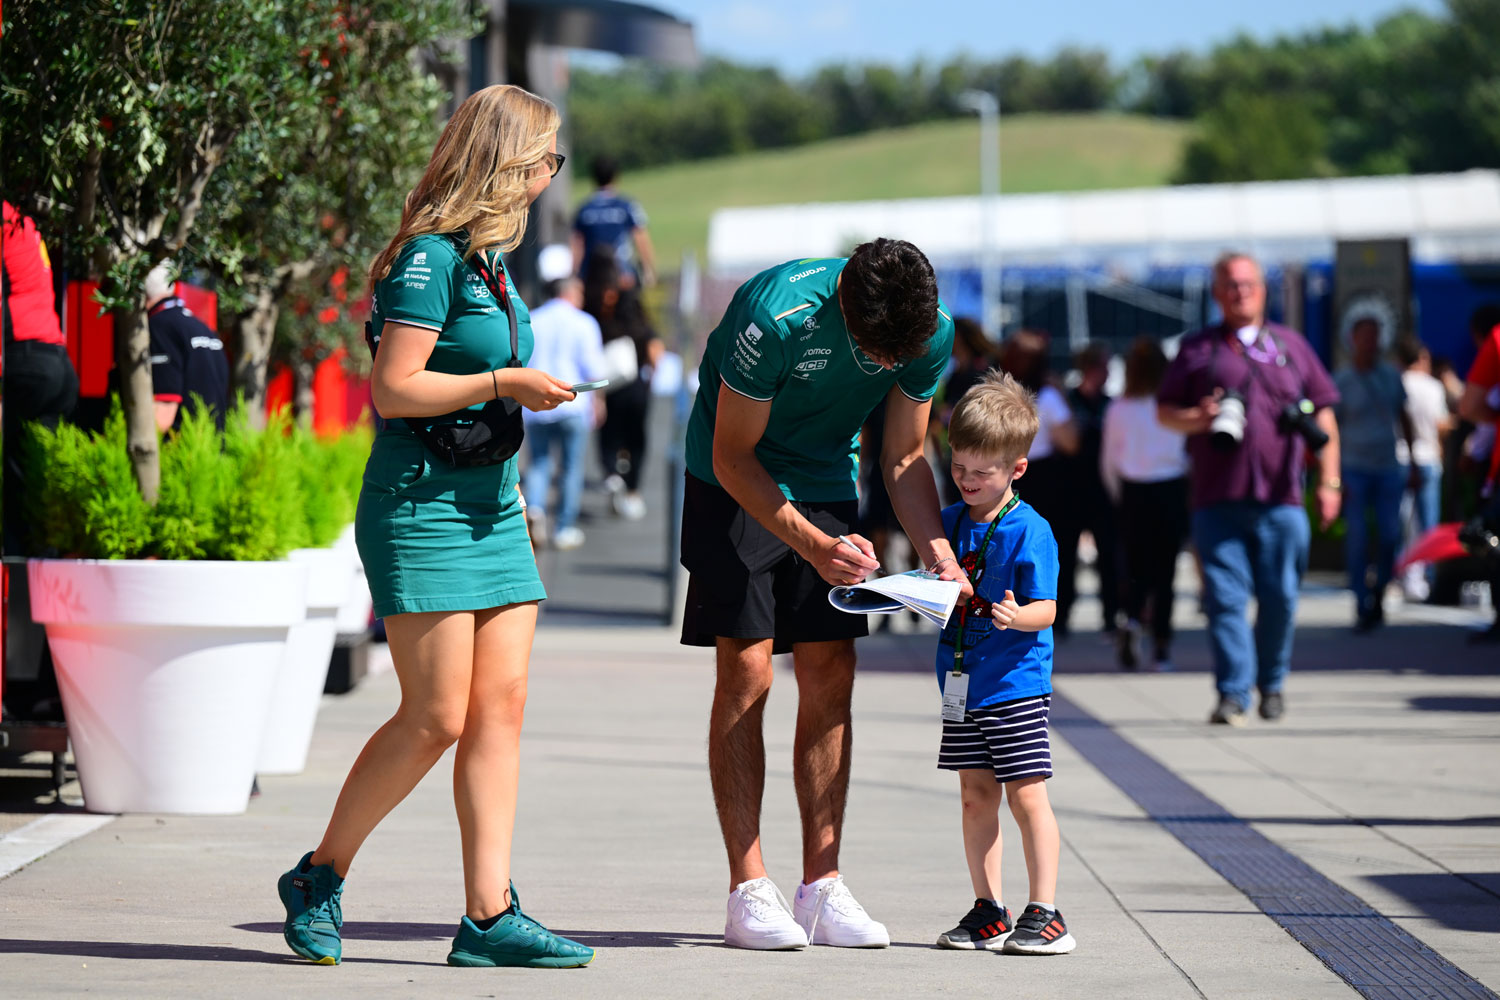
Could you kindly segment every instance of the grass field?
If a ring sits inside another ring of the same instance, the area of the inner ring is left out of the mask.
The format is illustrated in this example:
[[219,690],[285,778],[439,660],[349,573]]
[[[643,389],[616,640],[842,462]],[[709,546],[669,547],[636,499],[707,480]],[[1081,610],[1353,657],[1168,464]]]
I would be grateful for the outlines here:
[[[979,193],[978,121],[972,118],[888,130],[794,148],[668,166],[624,175],[618,186],[645,207],[663,272],[676,272],[683,250],[694,249],[703,259],[710,216],[718,207],[944,196]],[[1166,182],[1176,168],[1190,126],[1179,122],[1116,114],[1034,115],[1005,116],[1002,123],[1002,193],[1021,193],[1155,186]],[[580,200],[589,193],[590,184],[581,176],[574,193]]]

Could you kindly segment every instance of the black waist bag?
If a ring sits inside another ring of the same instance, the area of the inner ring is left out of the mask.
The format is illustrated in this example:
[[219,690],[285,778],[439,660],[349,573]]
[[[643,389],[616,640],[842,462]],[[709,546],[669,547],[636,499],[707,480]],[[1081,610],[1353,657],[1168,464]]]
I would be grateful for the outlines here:
[[[525,435],[520,403],[512,397],[500,397],[486,403],[481,410],[462,409],[433,418],[405,418],[405,422],[427,450],[452,467],[476,467],[502,464],[518,452]],[[514,368],[524,367],[519,359],[518,324],[514,309],[510,303],[504,273],[497,277],[479,253],[470,258],[470,263],[489,289],[508,319],[511,354],[507,367]],[[371,323],[365,323],[365,337],[373,359],[379,344]],[[462,253],[462,247],[454,240],[457,249]]]

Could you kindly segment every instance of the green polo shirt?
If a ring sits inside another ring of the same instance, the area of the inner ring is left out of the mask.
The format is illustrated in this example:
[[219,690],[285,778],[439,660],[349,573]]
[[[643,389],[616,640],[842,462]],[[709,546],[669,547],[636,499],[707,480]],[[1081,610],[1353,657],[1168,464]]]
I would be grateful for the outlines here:
[[713,439],[720,382],[748,398],[772,403],[767,427],[755,450],[758,458],[787,498],[811,503],[857,498],[858,433],[870,413],[895,385],[913,401],[931,400],[951,354],[955,326],[940,301],[938,324],[923,356],[888,371],[864,355],[848,332],[836,295],[838,278],[847,262],[845,258],[796,260],[761,272],[739,288],[719,325],[710,335],[700,368],[700,386],[688,426],[686,452],[688,472],[703,481],[719,484],[713,472]]
[[[482,278],[445,236],[430,234],[413,238],[402,247],[386,277],[377,283],[372,299],[372,324],[378,336],[388,321],[434,331],[438,336],[425,369],[459,376],[486,372],[506,366],[511,357],[508,321]],[[458,501],[504,507],[519,500],[516,457],[497,466],[452,468],[430,456],[404,420],[376,420],[377,435],[364,476],[365,488],[420,499]],[[519,352],[523,363],[531,357],[534,343],[529,312],[505,272],[510,305],[516,311]],[[482,410],[482,402],[468,409]]]
[[[386,278],[378,282],[372,298],[372,323],[378,336],[387,321],[431,330],[439,334],[426,366],[426,370],[459,375],[482,373],[505,366],[511,358],[508,321],[482,278],[445,236],[429,233],[409,240],[397,255]],[[528,308],[516,292],[507,270],[505,274],[511,308],[516,310],[520,356],[523,363],[530,359],[534,344]],[[389,424],[410,433],[401,420]],[[470,408],[480,410],[482,403]]]

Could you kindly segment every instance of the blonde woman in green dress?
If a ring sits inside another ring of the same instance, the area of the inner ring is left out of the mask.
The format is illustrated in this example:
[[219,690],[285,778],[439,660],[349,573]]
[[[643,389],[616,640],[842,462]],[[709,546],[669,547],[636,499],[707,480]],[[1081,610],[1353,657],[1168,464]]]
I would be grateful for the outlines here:
[[[531,204],[549,184],[563,160],[556,148],[559,115],[554,105],[516,86],[492,86],[469,96],[451,118],[419,183],[407,198],[399,231],[371,267],[373,329],[381,336],[370,383],[379,421],[358,507],[356,534],[378,615],[384,618],[402,698],[397,712],[369,740],[347,777],[321,843],[280,879],[279,892],[288,913],[283,935],[294,952],[322,965],[340,961],[341,894],[344,877],[365,838],[456,741],[454,795],[461,835],[466,904],[448,961],[463,966],[573,967],[588,964],[593,950],[551,933],[522,912],[509,876],[517,794],[519,741],[538,602],[545,597],[526,529],[514,455],[499,465],[455,467],[425,448],[408,425],[508,396],[537,412],[574,398],[568,385],[539,370],[506,366],[511,359],[510,322],[495,295],[506,295],[515,318],[520,361],[530,358],[533,341],[527,307],[514,292],[500,257],[520,244]],[[488,262],[491,278],[504,276],[503,286],[482,276],[479,262]]]

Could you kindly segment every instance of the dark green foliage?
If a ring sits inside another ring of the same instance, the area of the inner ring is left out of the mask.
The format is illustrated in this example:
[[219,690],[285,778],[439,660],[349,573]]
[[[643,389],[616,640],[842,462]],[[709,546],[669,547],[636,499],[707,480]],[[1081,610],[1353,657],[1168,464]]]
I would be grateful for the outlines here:
[[609,156],[626,169],[792,145],[967,114],[958,97],[966,89],[999,90],[1008,112],[1098,110],[1111,104],[1118,83],[1104,52],[1068,48],[1046,63],[1015,56],[990,63],[959,56],[936,68],[919,61],[906,69],[882,64],[825,66],[806,80],[789,80],[772,68],[750,67],[712,58],[693,71],[631,63],[613,74],[575,70],[568,98],[567,122],[581,168],[599,156]]
[[1200,130],[1184,152],[1183,163],[1176,178],[1178,183],[1198,183],[1285,180],[1327,175],[1333,172],[1324,155],[1327,147],[1326,117],[1313,102],[1293,96],[1234,93],[1200,119]]
[[958,100],[963,89],[980,89],[999,95],[1004,113],[1121,109],[1159,116],[1198,119],[1203,135],[1185,154],[1179,178],[1193,182],[1460,170],[1500,165],[1500,0],[1449,0],[1444,15],[1404,10],[1368,27],[1334,27],[1265,40],[1240,35],[1201,53],[1179,51],[1143,58],[1121,71],[1102,52],[1064,48],[1047,61],[1015,56],[985,61],[962,55],[934,68],[919,61],[905,68],[874,64],[825,66],[805,80],[788,80],[775,70],[709,60],[694,72],[629,64],[615,73],[575,72],[567,114],[580,166],[606,154],[628,169],[789,145],[968,114]]

